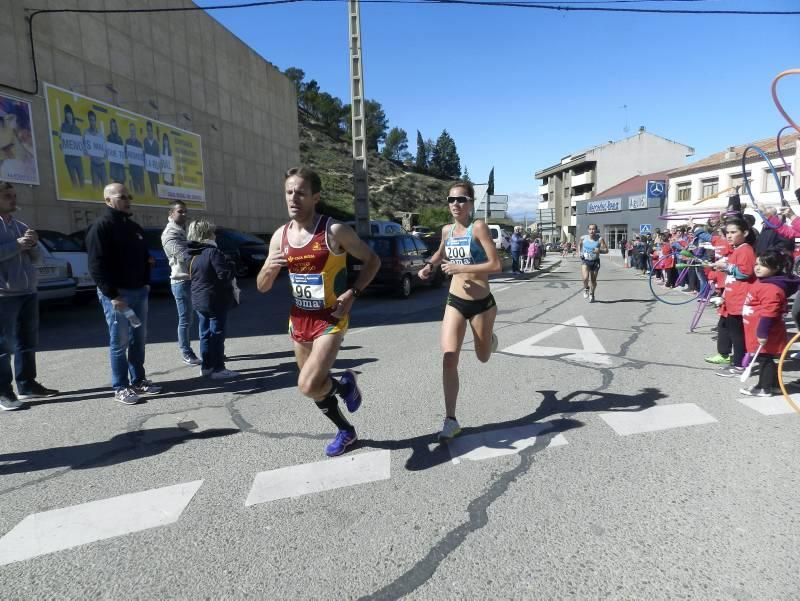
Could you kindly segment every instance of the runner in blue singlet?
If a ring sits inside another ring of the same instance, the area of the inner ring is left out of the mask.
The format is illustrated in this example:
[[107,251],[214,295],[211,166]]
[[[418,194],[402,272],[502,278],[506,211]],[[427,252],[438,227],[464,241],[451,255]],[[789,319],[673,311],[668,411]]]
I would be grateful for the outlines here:
[[488,275],[502,270],[502,265],[488,227],[483,220],[470,220],[474,204],[474,189],[469,182],[456,182],[449,191],[448,206],[455,222],[442,228],[442,240],[439,248],[419,273],[420,278],[428,279],[437,265],[441,264],[443,272],[452,277],[442,324],[441,343],[443,354],[443,383],[446,415],[438,440],[449,440],[461,432],[455,413],[459,384],[458,367],[459,357],[467,325],[471,325],[476,355],[480,362],[487,362],[498,345],[493,329],[497,308],[490,290]]
[[578,245],[580,253],[583,284],[583,296],[591,302],[595,302],[595,292],[597,284],[597,275],[600,268],[600,254],[604,254],[608,252],[608,248],[605,241],[598,233],[598,227],[595,223],[588,226],[588,234],[581,237]]

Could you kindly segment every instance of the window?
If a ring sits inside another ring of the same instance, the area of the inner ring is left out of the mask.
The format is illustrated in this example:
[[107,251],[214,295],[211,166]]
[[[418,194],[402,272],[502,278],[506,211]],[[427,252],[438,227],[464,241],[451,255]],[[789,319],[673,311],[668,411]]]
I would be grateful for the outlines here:
[[426,244],[420,239],[414,238],[414,241],[417,247],[418,253],[421,256],[429,256],[431,253]]
[[681,182],[676,184],[677,194],[677,201],[687,201],[691,199],[691,182]]
[[[730,180],[731,188],[739,187],[739,194],[746,194],[746,191],[743,185],[743,179],[741,173],[731,174]],[[751,173],[747,171],[746,175],[748,180],[750,180],[750,184],[752,185]],[[733,191],[730,192],[733,193]]]
[[701,198],[705,198],[710,197],[714,195],[718,192],[719,184],[719,180],[717,176],[713,178],[703,179],[701,182],[702,187],[701,194]]
[[418,254],[416,246],[412,237],[408,236],[404,236],[402,239],[402,250],[403,254],[410,256],[415,256]]
[[563,216],[565,217],[569,217],[570,215],[571,207],[568,206],[563,208]]
[[[770,170],[766,169],[764,171],[764,192],[777,192],[777,189],[775,179]],[[790,176],[785,169],[777,169],[777,175],[780,182],[782,190],[786,191],[790,191]]]
[[380,257],[388,257],[392,256],[392,240],[384,238],[373,238],[368,240],[368,243],[371,249]]

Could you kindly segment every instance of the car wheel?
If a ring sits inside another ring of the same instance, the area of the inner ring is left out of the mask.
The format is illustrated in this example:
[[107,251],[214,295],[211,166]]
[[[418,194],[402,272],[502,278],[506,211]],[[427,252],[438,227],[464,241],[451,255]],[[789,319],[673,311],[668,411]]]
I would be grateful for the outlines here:
[[407,274],[402,277],[399,294],[402,298],[406,299],[410,297],[412,290],[412,280],[410,275]]

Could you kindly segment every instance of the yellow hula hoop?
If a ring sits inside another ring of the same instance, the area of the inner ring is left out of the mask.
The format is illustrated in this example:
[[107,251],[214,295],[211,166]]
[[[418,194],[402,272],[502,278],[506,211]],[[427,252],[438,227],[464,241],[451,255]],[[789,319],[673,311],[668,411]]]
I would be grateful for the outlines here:
[[778,364],[778,380],[780,388],[785,399],[795,412],[800,413],[800,407],[792,400],[785,387],[783,379],[783,367],[785,358],[791,348],[800,338],[800,332],[798,332],[786,345],[781,354]]

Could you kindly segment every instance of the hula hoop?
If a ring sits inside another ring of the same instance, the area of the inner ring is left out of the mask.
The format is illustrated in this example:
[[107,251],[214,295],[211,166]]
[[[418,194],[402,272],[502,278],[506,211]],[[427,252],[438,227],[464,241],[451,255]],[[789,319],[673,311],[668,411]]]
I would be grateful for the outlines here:
[[777,135],[776,140],[777,151],[785,169],[787,170],[790,175],[794,175],[793,171],[787,162],[782,151],[781,146],[781,136],[784,130],[791,129],[792,126],[787,125],[780,129]]
[[[663,269],[663,267],[659,267],[660,264],[671,258],[675,259],[678,265],[677,259],[678,259],[677,253],[675,253],[660,259],[653,264],[648,280],[650,290],[654,297],[659,301],[665,304],[676,306],[687,304],[696,300],[700,296],[700,291],[679,302],[666,300],[659,295],[656,291],[653,282],[656,270],[659,269]],[[685,275],[681,274],[677,277],[686,277]],[[689,267],[688,266],[684,271],[688,271]]]
[[800,408],[791,398],[786,389],[783,379],[783,367],[785,358],[791,348],[800,338],[800,332],[798,332],[786,345],[781,354],[778,364],[778,382],[784,398],[796,413],[800,413]]
[[800,69],[792,69],[786,70],[778,74],[773,80],[771,88],[772,97],[775,105],[778,110],[787,122],[800,134],[800,126],[795,122],[792,119],[784,109],[780,102],[777,92],[777,85],[780,79],[786,76],[800,74]]
[[698,212],[682,214],[663,214],[658,216],[659,219],[666,220],[687,220],[692,219],[696,217],[700,219],[716,217],[720,216],[720,211],[710,211],[702,212]]
[[777,189],[779,193],[782,206],[787,207],[789,206],[783,194],[783,189],[781,183],[774,166],[764,151],[760,148],[754,145],[749,145],[744,151],[742,155],[742,177],[745,189],[752,201],[754,210],[761,216],[764,226],[770,229],[778,229],[781,225],[773,225],[762,213],[752,191],[749,180],[747,177],[746,164],[747,153],[752,149],[766,161],[775,180]]

